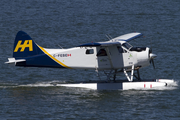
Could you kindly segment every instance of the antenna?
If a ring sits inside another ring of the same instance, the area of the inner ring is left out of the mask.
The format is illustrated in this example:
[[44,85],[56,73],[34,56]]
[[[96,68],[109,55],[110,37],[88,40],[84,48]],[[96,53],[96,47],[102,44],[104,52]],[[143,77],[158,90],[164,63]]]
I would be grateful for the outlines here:
[[112,39],[113,39],[109,34],[107,35]]
[[110,40],[113,38],[108,34],[106,34],[106,37]]
[[62,47],[58,44],[59,47],[63,49],[63,47]]

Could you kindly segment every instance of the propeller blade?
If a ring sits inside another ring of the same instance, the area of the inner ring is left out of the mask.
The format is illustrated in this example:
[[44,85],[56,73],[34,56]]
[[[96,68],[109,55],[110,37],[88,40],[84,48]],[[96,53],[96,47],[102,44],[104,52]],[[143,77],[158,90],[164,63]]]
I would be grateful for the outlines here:
[[151,59],[153,66],[154,70],[155,68],[155,66],[154,61],[155,60]]
[[154,64],[153,65],[154,70],[155,68],[154,60],[153,59],[157,57],[157,55],[152,53],[150,53],[150,63]]

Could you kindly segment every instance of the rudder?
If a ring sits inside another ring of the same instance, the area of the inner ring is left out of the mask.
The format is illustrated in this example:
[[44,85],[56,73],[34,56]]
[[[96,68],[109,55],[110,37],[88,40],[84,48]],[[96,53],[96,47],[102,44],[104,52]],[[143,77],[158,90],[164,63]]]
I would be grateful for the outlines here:
[[39,47],[37,45],[28,34],[23,31],[19,31],[16,36],[14,43],[13,56],[15,58],[24,58],[37,55],[39,54],[43,54],[43,53]]

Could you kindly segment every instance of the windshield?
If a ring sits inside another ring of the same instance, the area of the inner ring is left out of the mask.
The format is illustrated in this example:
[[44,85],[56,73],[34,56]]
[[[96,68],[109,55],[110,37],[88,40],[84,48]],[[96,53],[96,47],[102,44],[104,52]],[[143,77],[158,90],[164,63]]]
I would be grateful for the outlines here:
[[122,44],[122,46],[128,50],[130,50],[133,46],[130,44],[126,42],[127,43]]

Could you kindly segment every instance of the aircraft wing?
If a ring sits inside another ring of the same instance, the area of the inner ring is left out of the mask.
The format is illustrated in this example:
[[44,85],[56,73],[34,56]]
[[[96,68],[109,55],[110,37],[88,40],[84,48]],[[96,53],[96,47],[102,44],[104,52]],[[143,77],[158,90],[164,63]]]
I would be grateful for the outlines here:
[[124,42],[128,42],[132,40],[142,36],[144,34],[140,33],[127,33],[129,34],[122,35],[113,39],[109,40],[113,42],[114,41],[122,41],[124,44]]
[[144,34],[140,33],[130,33],[128,34],[122,35],[118,37],[114,38],[109,41],[105,42],[97,42],[93,43],[95,42],[83,44],[76,47],[92,47],[95,46],[93,47],[98,46],[114,46],[112,45],[116,46],[114,45],[120,45],[126,42],[128,42],[132,40],[142,36]]
[[119,42],[113,42],[110,41],[106,42],[97,42],[95,43],[91,42],[93,43],[88,43],[77,46],[78,47],[87,47],[100,46],[110,46],[117,45],[121,45],[121,43]]

